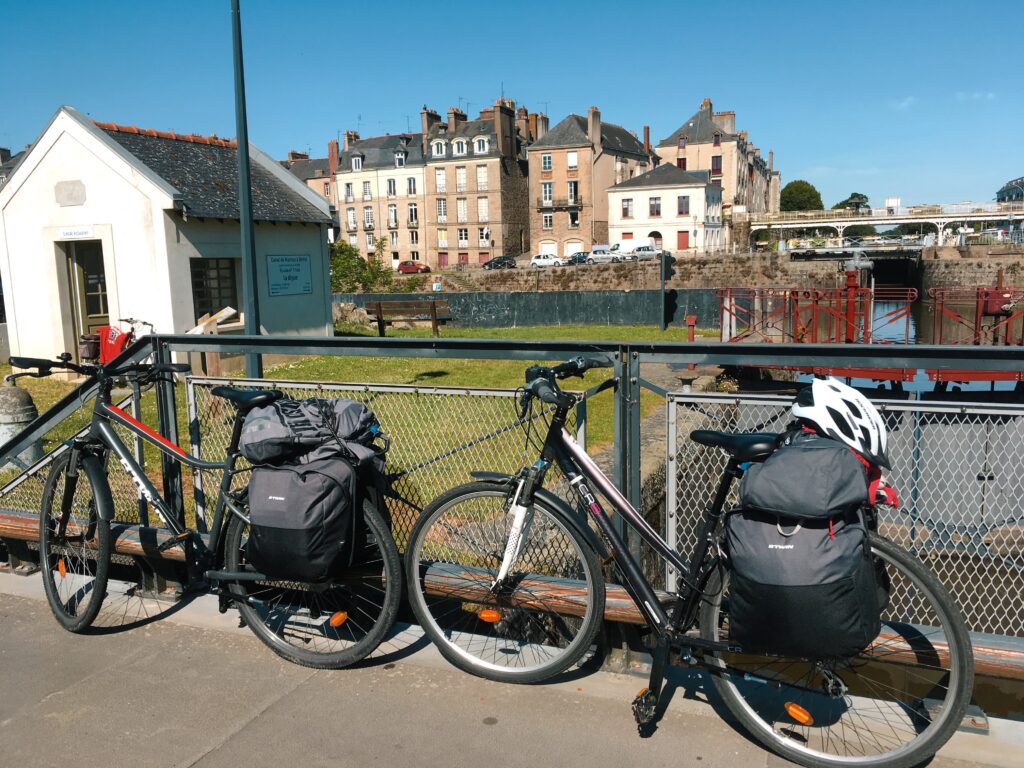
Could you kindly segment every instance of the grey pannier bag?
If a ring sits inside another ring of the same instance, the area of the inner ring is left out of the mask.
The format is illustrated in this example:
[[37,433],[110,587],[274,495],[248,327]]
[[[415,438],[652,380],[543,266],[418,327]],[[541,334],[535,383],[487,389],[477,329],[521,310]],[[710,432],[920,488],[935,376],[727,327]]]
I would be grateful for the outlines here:
[[765,463],[749,467],[740,483],[740,508],[730,513],[726,521],[726,544],[732,572],[729,602],[730,637],[748,651],[806,658],[846,657],[861,651],[878,636],[881,610],[875,568],[868,546],[863,510],[867,502],[867,481],[863,463],[844,445],[834,440],[800,433],[790,438]]

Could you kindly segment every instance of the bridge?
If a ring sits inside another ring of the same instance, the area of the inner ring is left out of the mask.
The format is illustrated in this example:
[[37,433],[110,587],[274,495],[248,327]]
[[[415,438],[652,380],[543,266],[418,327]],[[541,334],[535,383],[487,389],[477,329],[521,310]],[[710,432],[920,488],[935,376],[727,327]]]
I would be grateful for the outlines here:
[[751,233],[761,230],[787,230],[828,227],[836,230],[841,238],[846,228],[853,225],[870,225],[886,227],[910,223],[927,224],[936,227],[936,235],[941,238],[943,230],[953,224],[965,225],[974,222],[1007,222],[1019,228],[1024,225],[1024,201],[995,203],[977,203],[969,202],[947,205],[931,205],[873,208],[808,211],[793,211],[774,213],[733,213],[733,223],[748,222]]

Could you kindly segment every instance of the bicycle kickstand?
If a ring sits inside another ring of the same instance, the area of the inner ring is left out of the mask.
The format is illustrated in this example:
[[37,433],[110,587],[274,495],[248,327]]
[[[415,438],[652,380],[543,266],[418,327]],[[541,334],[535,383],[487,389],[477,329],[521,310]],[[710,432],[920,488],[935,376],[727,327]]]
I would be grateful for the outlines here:
[[670,647],[669,639],[665,636],[661,636],[655,645],[649,682],[647,687],[638,692],[632,703],[632,708],[637,727],[641,735],[649,735],[648,727],[653,724],[663,688]]

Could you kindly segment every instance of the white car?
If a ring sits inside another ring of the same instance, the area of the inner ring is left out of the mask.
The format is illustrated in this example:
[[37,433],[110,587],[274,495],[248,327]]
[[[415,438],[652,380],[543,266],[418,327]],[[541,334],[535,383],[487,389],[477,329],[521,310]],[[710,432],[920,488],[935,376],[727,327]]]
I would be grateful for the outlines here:
[[594,246],[591,251],[587,259],[588,264],[617,262],[621,261],[620,256],[610,250],[606,247],[600,246]]
[[539,268],[553,266],[565,266],[568,259],[552,254],[537,254],[532,257],[530,261],[530,267],[535,268]]
[[657,259],[660,252],[659,250],[650,245],[641,245],[634,249],[631,254],[631,258],[636,261],[652,260]]

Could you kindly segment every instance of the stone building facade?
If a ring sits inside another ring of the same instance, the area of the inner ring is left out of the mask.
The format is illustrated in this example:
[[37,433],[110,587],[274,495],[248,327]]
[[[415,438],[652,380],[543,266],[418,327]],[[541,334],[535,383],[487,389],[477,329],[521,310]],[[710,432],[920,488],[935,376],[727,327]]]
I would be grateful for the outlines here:
[[655,150],[662,162],[670,163],[685,171],[708,170],[712,183],[721,186],[724,217],[728,223],[733,209],[754,213],[779,211],[780,175],[774,168],[772,151],[765,158],[749,138],[746,131],[736,131],[734,111],[714,112],[711,100],[706,98],[695,113],[674,132],[658,144]]
[[428,263],[424,213],[425,191],[425,167],[422,136],[415,133],[393,134],[362,139],[356,131],[346,131],[335,175],[338,199],[337,206],[341,240],[348,242],[365,257],[374,256],[379,239],[385,238],[384,252],[393,267],[406,260]]
[[600,112],[596,107],[590,107],[587,117],[571,114],[528,148],[530,223],[533,252],[566,256],[608,242],[608,188],[651,169],[653,159],[649,149],[630,132],[620,126],[602,122]]
[[525,148],[547,128],[547,118],[520,107],[517,112],[513,101],[501,99],[481,110],[476,120],[468,120],[464,111],[453,107],[448,110],[446,123],[435,110],[424,107],[421,113],[422,152],[425,159],[425,231],[427,260],[432,267],[441,268],[459,263],[482,264],[499,255],[517,255],[527,250],[530,242],[527,172]]
[[725,246],[722,219],[722,187],[711,184],[707,171],[683,171],[674,165],[662,164],[654,170],[612,186],[608,191],[609,217],[609,241],[612,246],[619,245],[620,250],[628,251],[633,245],[651,243],[655,248],[672,251],[676,256],[721,251]]

